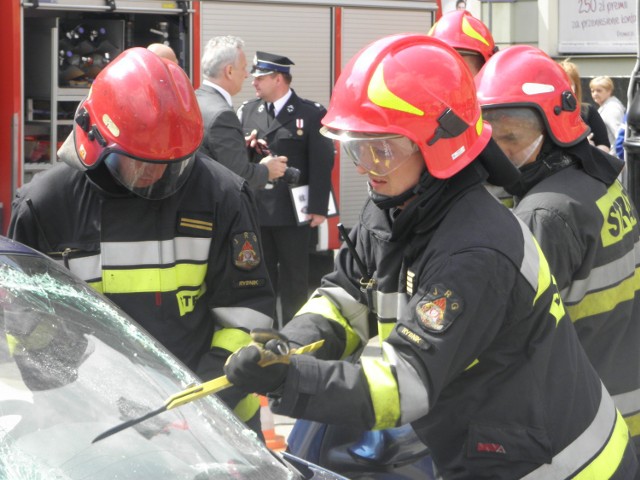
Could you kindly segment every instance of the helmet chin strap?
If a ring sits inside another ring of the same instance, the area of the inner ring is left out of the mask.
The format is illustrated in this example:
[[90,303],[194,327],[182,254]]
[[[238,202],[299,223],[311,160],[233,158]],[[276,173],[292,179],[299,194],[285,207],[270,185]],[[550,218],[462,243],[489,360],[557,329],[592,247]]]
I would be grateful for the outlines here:
[[382,210],[386,210],[398,207],[402,205],[411,198],[423,192],[426,188],[428,179],[432,178],[426,169],[422,174],[417,184],[409,189],[398,195],[394,196],[389,196],[378,193],[373,190],[368,183],[368,188],[369,196],[376,205],[376,206]]

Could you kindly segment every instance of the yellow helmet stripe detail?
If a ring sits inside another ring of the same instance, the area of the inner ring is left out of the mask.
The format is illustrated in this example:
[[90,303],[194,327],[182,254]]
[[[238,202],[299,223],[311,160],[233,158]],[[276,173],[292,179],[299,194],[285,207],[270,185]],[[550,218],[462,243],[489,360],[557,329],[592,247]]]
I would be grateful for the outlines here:
[[424,115],[423,111],[402,99],[390,91],[385,82],[383,71],[383,64],[381,63],[376,69],[372,77],[368,87],[368,97],[375,105],[420,116]]
[[482,115],[480,115],[478,121],[477,121],[475,126],[476,128],[476,133],[479,137],[480,136],[482,132],[484,127]]
[[466,17],[462,17],[462,32],[466,35],[477,40],[486,45],[490,46],[487,40],[478,32],[473,28]]

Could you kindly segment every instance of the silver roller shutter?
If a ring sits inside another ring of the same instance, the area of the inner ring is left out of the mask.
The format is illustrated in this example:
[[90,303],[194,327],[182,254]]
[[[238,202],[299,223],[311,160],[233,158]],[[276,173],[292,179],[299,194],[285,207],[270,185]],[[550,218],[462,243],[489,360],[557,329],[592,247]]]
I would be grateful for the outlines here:
[[[236,35],[244,40],[248,63],[251,64],[255,51],[260,50],[287,56],[295,63],[291,71],[293,78],[292,87],[299,96],[328,105],[332,81],[331,74],[331,8],[322,6],[283,5],[259,3],[243,3],[206,1],[201,3],[201,22],[202,52],[208,40],[216,35]],[[255,91],[251,84],[251,76],[246,80],[241,92],[233,98],[236,108],[245,100],[255,98]]]
[[[342,36],[343,48],[342,55],[343,67],[362,48],[373,41],[384,36],[397,33],[408,32],[427,33],[433,22],[433,15],[431,11],[423,10],[400,10],[353,8],[344,8],[342,20],[343,29]],[[357,222],[360,211],[368,195],[365,177],[358,174],[346,155],[342,152],[340,170],[340,214],[341,220],[345,227],[350,228]]]

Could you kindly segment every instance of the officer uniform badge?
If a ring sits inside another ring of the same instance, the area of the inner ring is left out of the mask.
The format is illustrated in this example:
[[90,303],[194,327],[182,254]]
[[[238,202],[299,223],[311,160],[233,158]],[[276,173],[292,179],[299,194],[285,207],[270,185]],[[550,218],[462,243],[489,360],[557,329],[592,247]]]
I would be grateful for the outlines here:
[[434,285],[424,299],[418,303],[415,309],[420,326],[426,331],[432,333],[441,333],[451,326],[453,320],[462,312],[462,301],[452,291],[441,285]]
[[264,104],[261,104],[258,108],[258,112],[261,113],[265,110]]
[[288,113],[292,113],[295,109],[294,105],[288,105],[286,109]]
[[304,119],[298,118],[296,121],[297,132],[296,132],[298,136],[302,136],[304,133],[303,129],[304,127]]
[[259,245],[257,237],[254,232],[244,232],[234,236],[232,241],[234,258],[234,265],[241,270],[253,270],[260,264],[261,260],[259,249]]

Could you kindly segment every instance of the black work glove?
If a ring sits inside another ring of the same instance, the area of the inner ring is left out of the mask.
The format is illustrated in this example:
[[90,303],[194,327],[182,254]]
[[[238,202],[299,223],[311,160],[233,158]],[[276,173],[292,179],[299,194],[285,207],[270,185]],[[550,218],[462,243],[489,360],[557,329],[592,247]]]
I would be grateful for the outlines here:
[[291,350],[286,337],[275,330],[269,329],[253,329],[251,333],[252,342],[249,346],[243,347],[229,357],[224,367],[224,372],[231,383],[238,388],[248,393],[258,393],[263,395],[277,391],[283,384],[287,375]]

